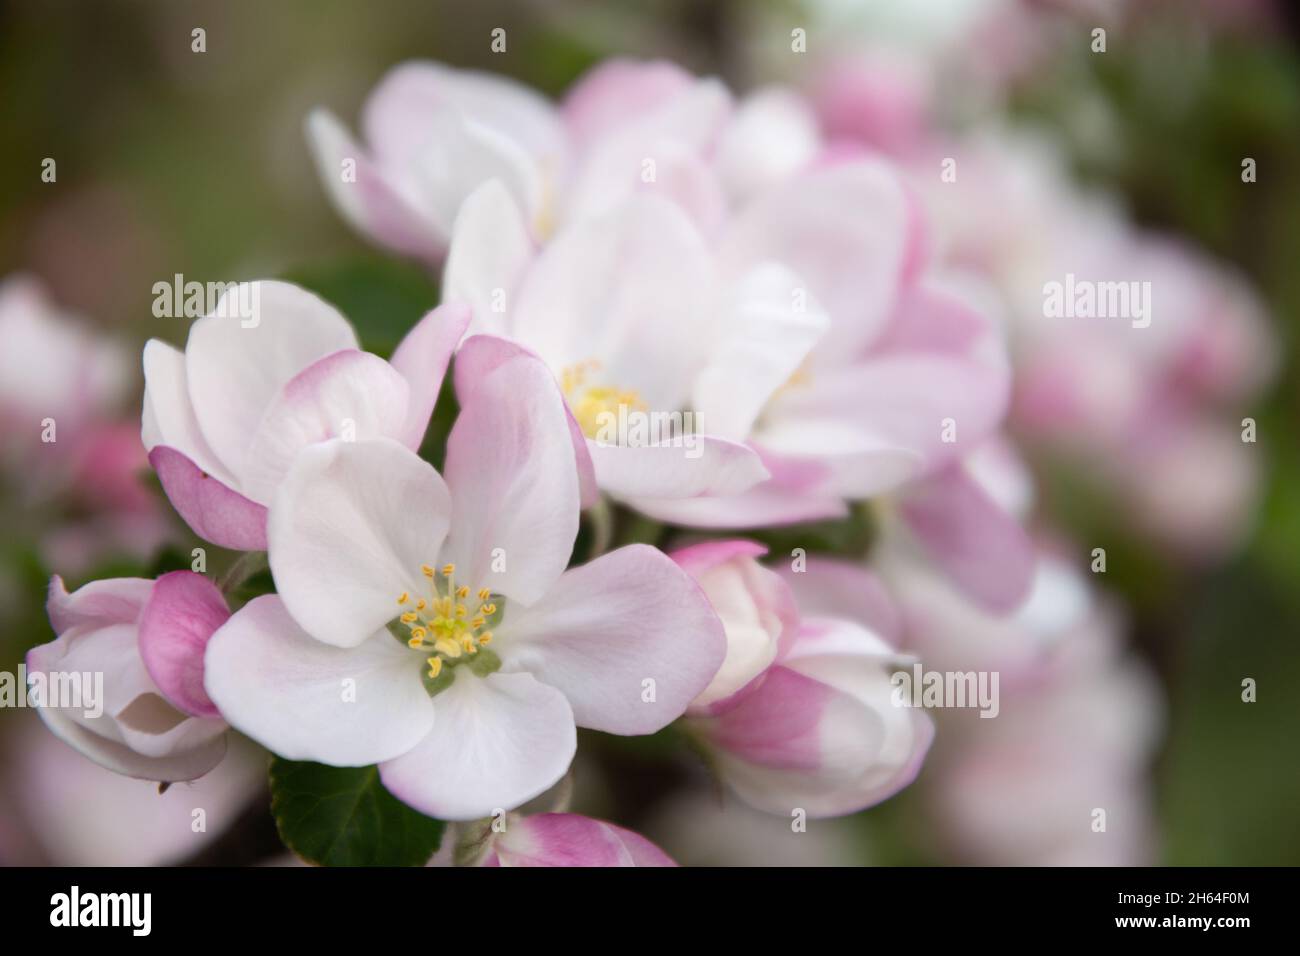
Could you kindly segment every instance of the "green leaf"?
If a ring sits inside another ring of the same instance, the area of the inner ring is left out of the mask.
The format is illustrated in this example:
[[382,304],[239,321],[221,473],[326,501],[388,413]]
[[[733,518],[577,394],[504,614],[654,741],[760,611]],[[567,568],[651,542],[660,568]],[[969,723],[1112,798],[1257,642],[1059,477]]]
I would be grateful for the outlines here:
[[308,862],[326,866],[422,866],[440,847],[445,827],[444,822],[426,816],[401,803],[382,786],[377,767],[337,768],[310,762],[297,762],[275,757],[270,772],[273,813],[281,839],[292,850]]

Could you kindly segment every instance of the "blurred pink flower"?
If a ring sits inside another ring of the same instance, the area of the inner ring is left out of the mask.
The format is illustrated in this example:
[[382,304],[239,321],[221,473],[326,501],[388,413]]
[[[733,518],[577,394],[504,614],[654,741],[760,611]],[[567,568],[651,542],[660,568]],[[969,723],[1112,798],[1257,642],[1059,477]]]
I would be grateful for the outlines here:
[[117,417],[133,385],[129,359],[120,345],[57,307],[34,279],[18,275],[0,283],[0,338],[6,343],[0,358],[0,480],[11,490],[14,514],[9,523],[10,534],[19,538],[28,523],[47,564],[77,574],[104,557],[121,554],[147,558],[166,536],[169,527],[155,497],[139,479],[147,464],[136,433]]
[[233,735],[225,758],[199,780],[174,784],[160,794],[158,784],[116,774],[90,761],[52,735],[32,717],[7,738],[5,787],[9,810],[5,822],[22,831],[0,840],[0,860],[9,865],[95,866],[153,866],[178,864],[197,854],[230,828],[266,784],[266,753],[246,740]]
[[605,212],[642,188],[641,169],[644,156],[657,157],[656,180],[704,220],[718,208],[723,198],[700,153],[711,146],[730,108],[730,96],[717,80],[698,80],[671,64],[613,60],[599,66],[577,82],[560,108],[524,85],[497,75],[456,69],[432,62],[409,62],[393,68],[370,95],[360,122],[368,145],[363,149],[332,114],[319,109],[308,118],[308,138],[326,189],[346,219],[368,238],[394,251],[436,264],[443,258],[462,202],[486,181],[500,182],[520,211],[528,235],[545,236],[558,224]]

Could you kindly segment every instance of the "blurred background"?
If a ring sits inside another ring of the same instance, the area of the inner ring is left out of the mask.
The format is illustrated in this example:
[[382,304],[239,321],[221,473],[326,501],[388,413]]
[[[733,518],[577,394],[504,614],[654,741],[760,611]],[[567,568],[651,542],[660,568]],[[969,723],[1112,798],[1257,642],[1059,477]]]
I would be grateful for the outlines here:
[[[684,863],[1161,862],[1175,864],[1300,864],[1300,649],[1300,444],[1295,441],[1300,276],[1300,13],[1288,2],[939,0],[884,2],[433,2],[305,0],[97,4],[0,1],[0,282],[0,330],[0,669],[14,674],[27,649],[53,638],[42,609],[49,575],[60,572],[72,588],[94,578],[187,567],[194,541],[153,486],[139,442],[140,348],[151,335],[183,344],[189,320],[153,317],[154,282],[291,277],[331,300],[358,326],[364,346],[383,355],[437,297],[436,278],[367,247],[329,206],[304,143],[303,117],[320,104],[352,123],[366,94],[392,64],[419,57],[507,74],[555,96],[605,56],[662,57],[725,79],[738,95],[768,83],[792,84],[815,98],[827,133],[888,154],[911,173],[957,155],[971,185],[947,206],[959,220],[936,232],[936,255],[992,277],[1009,303],[1014,353],[1025,376],[1011,427],[1038,479],[1037,530],[1073,541],[1078,566],[1099,543],[1108,551],[1103,588],[1117,636],[1152,682],[1131,728],[1122,707],[1098,706],[1121,738],[1147,737],[1131,773],[1151,811],[1131,854],[1103,859],[1070,855],[1014,822],[1047,816],[1052,786],[996,787],[962,764],[961,729],[901,796],[850,819],[811,823],[807,834],[790,834],[789,821],[726,806],[674,739],[583,738],[575,807],[642,830]],[[0,709],[0,863],[253,862],[278,858],[262,794],[263,755],[243,746],[211,777],[167,792],[99,770],[47,733],[29,710]],[[1135,362],[1122,346],[1072,342],[1063,356],[1016,327],[1019,291],[1039,296],[1044,273],[1085,246],[1098,255],[1169,270],[1177,304],[1204,332],[1190,353]],[[1109,399],[1159,378],[1179,385],[1162,417],[1179,441],[1148,442],[1141,429],[1110,427],[1127,409]],[[1084,389],[1099,401],[1067,443],[1036,392],[1090,362]],[[1046,759],[1059,788],[1075,769],[1064,745]],[[198,799],[209,809],[209,834],[196,840],[187,809]],[[44,417],[58,420],[58,442],[40,442]],[[491,52],[490,32],[505,27],[507,52]],[[791,51],[791,30],[806,30],[808,52]],[[1246,417],[1257,423],[1253,445],[1238,439]],[[1257,681],[1257,701],[1242,703],[1244,679]],[[206,51],[193,51],[193,29],[205,30]],[[210,572],[231,559],[211,548]]]

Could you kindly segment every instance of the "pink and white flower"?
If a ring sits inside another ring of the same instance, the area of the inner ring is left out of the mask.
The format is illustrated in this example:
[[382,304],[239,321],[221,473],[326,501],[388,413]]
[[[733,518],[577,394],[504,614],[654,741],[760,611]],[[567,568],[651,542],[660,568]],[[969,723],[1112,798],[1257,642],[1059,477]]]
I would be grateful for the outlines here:
[[[47,613],[59,638],[30,650],[26,662],[28,674],[44,674],[47,686],[77,676],[83,686],[81,701],[47,699],[38,712],[54,734],[102,766],[128,776],[157,781],[193,780],[213,768],[225,755],[227,726],[203,688],[203,657],[208,638],[230,617],[224,598],[210,580],[192,572],[178,570],[155,580],[124,578],[95,581],[69,594],[57,575],[51,581]],[[102,677],[103,700],[90,709],[84,682]]]
[[[353,328],[336,310],[310,293],[285,282],[263,281],[229,290],[213,313],[193,323],[184,352],[152,339],[143,352],[146,384],[141,437],[168,498],[197,535],[215,544],[241,550],[266,549],[266,509],[297,452],[307,445],[341,435],[348,438],[388,437],[414,449],[420,445],[448,363],[469,317],[453,305],[431,311],[410,331],[388,362],[360,350]],[[256,315],[245,316],[229,302],[256,302]]]
[[367,147],[357,144],[340,121],[323,109],[308,118],[308,138],[323,182],[338,209],[354,228],[381,246],[435,265],[443,259],[461,203],[486,181],[498,181],[519,209],[528,235],[547,236],[556,225],[604,212],[644,187],[641,172],[645,157],[656,159],[656,184],[702,220],[719,215],[723,196],[704,159],[730,109],[729,95],[717,80],[698,80],[669,63],[614,60],[602,64],[575,84],[561,108],[534,91],[508,78],[421,61],[401,64],[388,73],[367,99],[360,121]]
[[[796,618],[789,610],[783,587],[730,595],[741,568],[755,556],[741,541],[699,546],[678,556],[716,603],[728,634],[728,653],[752,661],[754,621],[767,621],[760,631],[770,639],[776,630],[776,656],[751,681],[719,702],[716,695],[699,700],[684,723],[709,752],[718,775],[746,802],[764,811],[786,815],[800,808],[812,817],[845,815],[887,799],[914,779],[933,737],[933,724],[924,711],[894,704],[890,674],[912,660],[896,650],[898,617],[879,582],[866,572],[841,562],[813,559],[803,572],[782,574],[782,579],[794,592],[804,616]],[[741,670],[724,662],[722,675]]]
[[300,451],[270,508],[269,557],[279,594],[257,598],[237,613],[213,638],[207,653],[207,690],[231,723],[281,756],[343,766],[378,764],[384,784],[409,805],[443,819],[472,819],[521,805],[557,782],[575,754],[575,724],[617,734],[650,734],[678,717],[718,670],[725,645],[720,623],[699,588],[665,555],[647,546],[627,546],[565,572],[578,527],[580,490],[568,415],[550,372],[539,362],[489,338],[467,341],[457,360],[457,390],[463,409],[449,437],[444,476],[393,439],[323,442]]
[[707,417],[696,431],[680,413],[689,406],[693,379],[703,370],[716,340],[716,276],[704,238],[678,206],[657,196],[634,196],[617,208],[564,228],[540,250],[534,247],[512,198],[495,182],[489,182],[466,201],[457,225],[443,281],[444,301],[466,303],[473,309],[473,328],[507,338],[542,358],[560,384],[600,490],[626,501],[648,496],[673,500],[739,494],[768,476],[759,456],[742,442],[712,435]]

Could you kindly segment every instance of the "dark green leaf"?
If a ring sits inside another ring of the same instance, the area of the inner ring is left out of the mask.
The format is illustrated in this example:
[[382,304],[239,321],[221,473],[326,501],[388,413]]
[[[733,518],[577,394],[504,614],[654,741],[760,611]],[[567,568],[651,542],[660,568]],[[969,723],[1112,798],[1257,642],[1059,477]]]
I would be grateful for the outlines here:
[[401,803],[382,786],[377,767],[337,768],[309,762],[288,761],[277,757],[272,762],[270,774],[273,813],[282,840],[290,849],[309,862],[327,866],[422,866],[440,846],[446,824],[424,815]]

